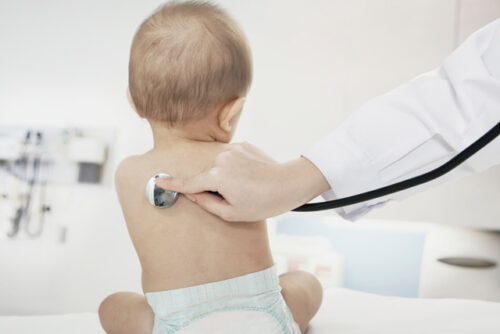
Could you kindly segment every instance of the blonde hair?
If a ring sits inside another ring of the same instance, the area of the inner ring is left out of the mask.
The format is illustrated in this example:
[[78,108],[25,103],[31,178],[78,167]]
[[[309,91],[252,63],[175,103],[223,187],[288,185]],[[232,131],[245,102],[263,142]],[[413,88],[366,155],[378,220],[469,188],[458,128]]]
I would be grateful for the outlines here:
[[227,13],[217,6],[208,2],[192,1],[181,2],[173,1],[164,4],[141,24],[133,39],[129,64],[129,89],[138,112],[142,117],[165,122],[172,125],[202,118],[214,109],[235,98],[246,95],[252,80],[252,65],[251,54],[244,35],[236,23]]

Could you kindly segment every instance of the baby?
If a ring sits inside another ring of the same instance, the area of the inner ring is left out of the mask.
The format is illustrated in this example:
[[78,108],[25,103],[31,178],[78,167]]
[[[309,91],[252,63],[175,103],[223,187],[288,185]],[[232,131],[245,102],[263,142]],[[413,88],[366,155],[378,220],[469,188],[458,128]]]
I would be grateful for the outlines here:
[[322,295],[321,284],[311,275],[300,271],[277,276],[269,246],[265,221],[230,223],[208,213],[181,195],[175,205],[167,209],[156,208],[147,201],[144,188],[151,177],[162,172],[181,177],[190,177],[208,168],[219,153],[227,149],[236,128],[252,78],[252,64],[250,51],[243,33],[225,11],[207,1],[168,2],[154,12],[139,28],[133,40],[130,57],[128,98],[134,110],[149,121],[153,132],[154,148],[142,155],[125,158],[116,171],[116,188],[128,229],[142,267],[142,285],[145,296],[133,293],[122,292],[111,295],[102,302],[99,311],[102,327],[109,333],[278,333],[289,334],[304,333],[310,321],[320,306]]

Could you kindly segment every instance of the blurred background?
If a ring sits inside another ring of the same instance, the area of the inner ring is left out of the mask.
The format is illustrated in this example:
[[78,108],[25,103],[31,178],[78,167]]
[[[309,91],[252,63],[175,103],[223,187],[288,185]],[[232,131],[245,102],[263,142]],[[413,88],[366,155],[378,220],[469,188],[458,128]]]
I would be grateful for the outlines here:
[[[119,290],[140,291],[140,267],[127,233],[113,186],[113,170],[124,157],[146,151],[153,145],[148,124],[136,116],[126,102],[127,70],[130,43],[136,28],[162,1],[147,0],[29,1],[0,1],[0,314],[40,314],[96,311],[99,303],[106,295]],[[370,0],[262,1],[224,0],[215,1],[230,12],[240,23],[248,37],[254,57],[254,82],[234,141],[250,141],[281,161],[297,157],[316,141],[326,135],[353,111],[370,99],[434,68],[471,33],[500,16],[500,0]],[[441,298],[471,298],[500,301],[500,234],[498,230],[500,218],[500,170],[498,166],[481,174],[454,181],[374,211],[357,223],[345,222],[333,213],[315,214],[288,214],[272,219],[271,227],[272,246],[281,271],[300,268],[315,272],[327,287],[336,286],[394,296]],[[438,261],[448,257],[472,257],[488,264],[483,268],[454,266]]]

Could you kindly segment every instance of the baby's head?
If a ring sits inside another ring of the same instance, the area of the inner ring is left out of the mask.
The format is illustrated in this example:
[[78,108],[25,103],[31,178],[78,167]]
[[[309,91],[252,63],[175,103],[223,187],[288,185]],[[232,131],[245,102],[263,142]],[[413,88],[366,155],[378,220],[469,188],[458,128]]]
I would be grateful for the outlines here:
[[221,131],[226,131],[230,141],[242,108],[243,102],[252,80],[252,65],[251,54],[244,35],[236,23],[225,11],[208,2],[192,1],[179,2],[174,0],[162,6],[143,22],[136,33],[132,43],[129,67],[129,97],[138,114],[153,123],[169,127],[184,127],[190,124],[204,122],[216,122]]

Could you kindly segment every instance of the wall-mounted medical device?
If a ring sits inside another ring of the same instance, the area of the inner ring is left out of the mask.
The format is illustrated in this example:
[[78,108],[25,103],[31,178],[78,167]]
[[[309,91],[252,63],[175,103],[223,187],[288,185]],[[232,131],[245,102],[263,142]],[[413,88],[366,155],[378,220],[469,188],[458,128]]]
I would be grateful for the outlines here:
[[99,183],[102,175],[102,169],[107,157],[107,146],[101,139],[94,137],[78,136],[80,137],[75,137],[70,140],[68,148],[68,156],[72,162],[78,163],[78,182],[85,183]]
[[74,187],[81,183],[99,185],[105,184],[104,175],[105,166],[108,160],[108,151],[114,139],[114,131],[109,129],[81,128],[59,128],[55,127],[37,128],[30,128],[19,126],[0,127],[0,238],[6,236],[12,238],[23,232],[30,237],[40,236],[43,231],[47,215],[51,214],[52,208],[50,201],[50,186],[65,187]]

